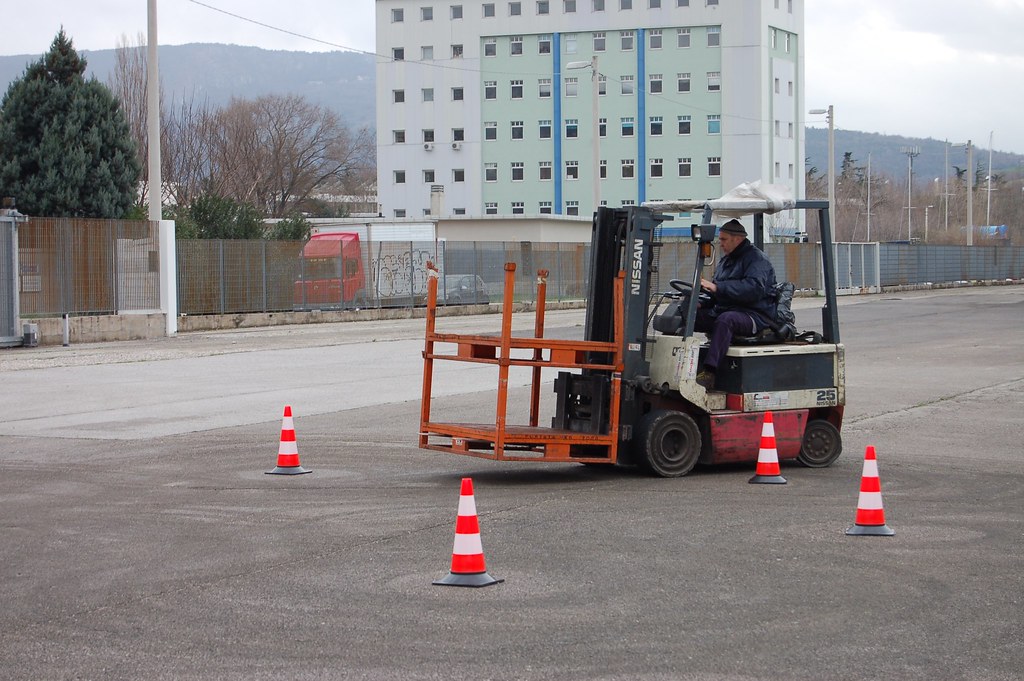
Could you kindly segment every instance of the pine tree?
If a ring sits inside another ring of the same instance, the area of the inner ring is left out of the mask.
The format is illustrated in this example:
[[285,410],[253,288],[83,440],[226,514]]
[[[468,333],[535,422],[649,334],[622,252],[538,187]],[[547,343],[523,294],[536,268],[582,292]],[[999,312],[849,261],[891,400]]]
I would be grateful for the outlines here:
[[137,191],[140,169],[134,142],[117,100],[107,87],[95,79],[84,79],[87,62],[74,48],[72,42],[61,28],[47,54],[27,67],[24,76],[11,84],[0,105],[0,195],[15,197],[20,211],[31,216],[121,218],[138,202]]

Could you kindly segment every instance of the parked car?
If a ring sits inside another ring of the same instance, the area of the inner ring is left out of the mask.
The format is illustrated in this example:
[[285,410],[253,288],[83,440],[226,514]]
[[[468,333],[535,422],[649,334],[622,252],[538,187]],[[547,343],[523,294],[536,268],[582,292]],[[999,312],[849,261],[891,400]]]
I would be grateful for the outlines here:
[[455,274],[451,275],[445,275],[439,283],[437,296],[438,304],[458,305],[463,304],[486,304],[490,302],[486,284],[480,276],[469,274]]

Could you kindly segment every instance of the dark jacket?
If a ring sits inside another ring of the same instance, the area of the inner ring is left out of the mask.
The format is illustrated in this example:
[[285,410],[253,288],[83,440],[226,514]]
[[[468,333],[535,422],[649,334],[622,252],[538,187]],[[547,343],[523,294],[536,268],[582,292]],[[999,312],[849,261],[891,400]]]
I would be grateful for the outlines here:
[[770,325],[774,319],[776,304],[774,294],[776,282],[774,267],[765,255],[748,240],[744,240],[732,253],[721,258],[713,279],[718,289],[713,297],[714,305],[713,314],[717,315],[730,310],[741,310],[752,314],[756,317],[759,329]]

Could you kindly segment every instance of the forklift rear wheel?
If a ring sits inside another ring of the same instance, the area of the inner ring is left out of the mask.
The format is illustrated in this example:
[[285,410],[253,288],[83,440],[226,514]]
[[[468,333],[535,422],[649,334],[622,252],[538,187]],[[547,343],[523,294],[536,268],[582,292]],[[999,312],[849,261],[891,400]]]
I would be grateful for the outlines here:
[[830,465],[838,458],[842,451],[842,442],[839,430],[828,421],[819,419],[809,421],[805,430],[797,460],[804,466],[815,468],[826,467]]
[[701,451],[701,433],[696,423],[689,415],[682,412],[663,410],[655,410],[645,416],[640,425],[640,447],[642,455],[641,463],[649,471],[662,477],[678,477],[687,474],[696,464]]

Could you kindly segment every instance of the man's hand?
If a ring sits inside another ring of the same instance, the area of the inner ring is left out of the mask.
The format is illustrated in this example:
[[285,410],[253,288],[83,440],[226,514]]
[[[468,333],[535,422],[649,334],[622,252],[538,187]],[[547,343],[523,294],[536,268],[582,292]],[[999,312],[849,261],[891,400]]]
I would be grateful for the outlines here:
[[717,293],[717,285],[712,281],[702,278],[701,281],[701,287],[706,290],[710,291],[712,293]]

